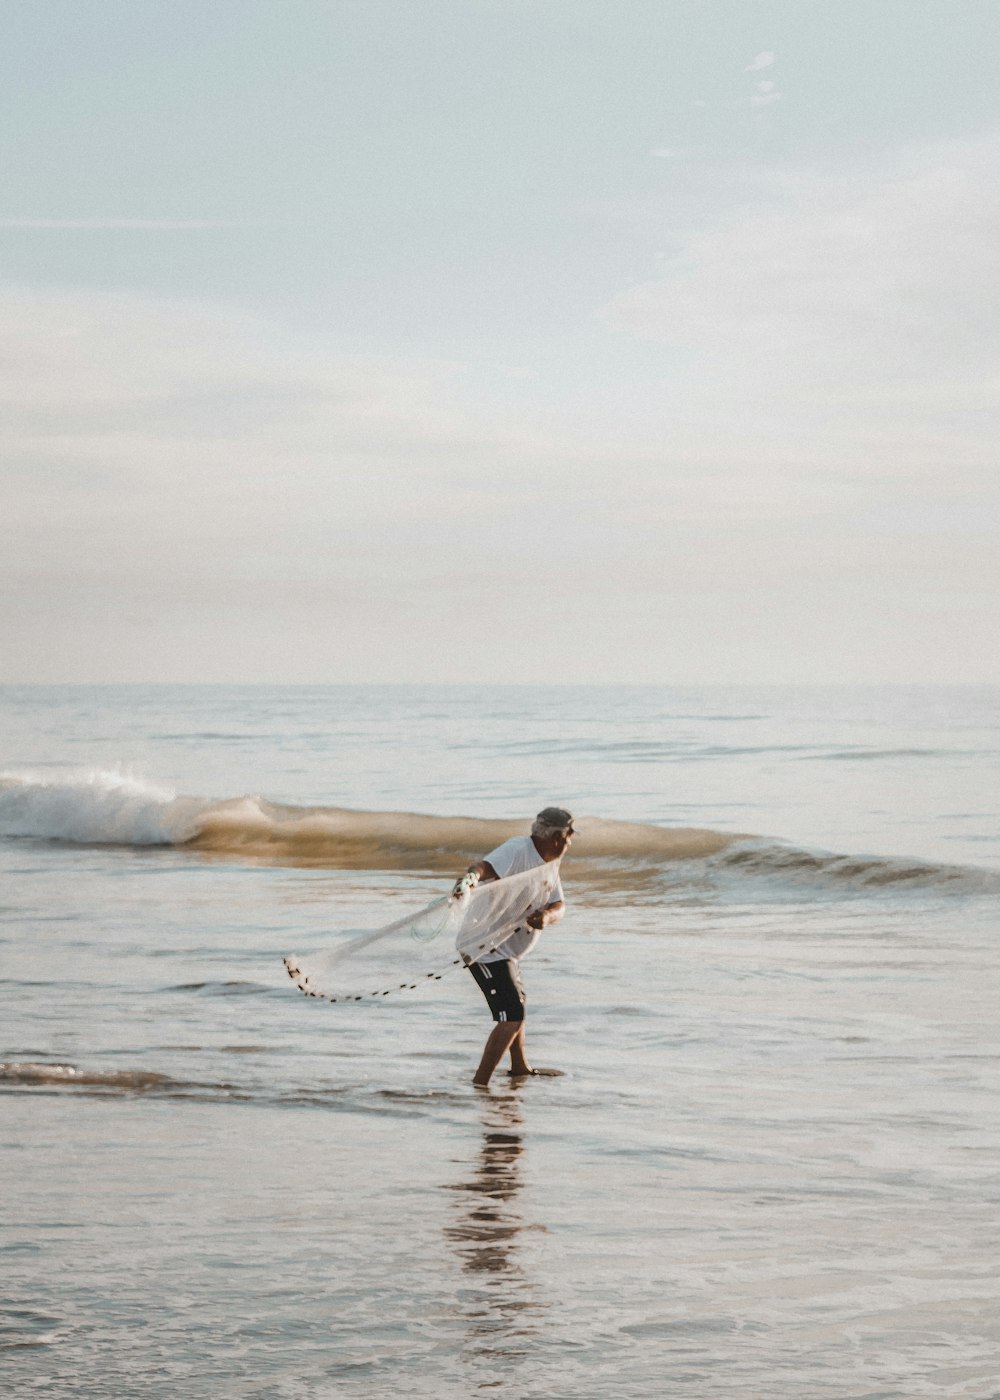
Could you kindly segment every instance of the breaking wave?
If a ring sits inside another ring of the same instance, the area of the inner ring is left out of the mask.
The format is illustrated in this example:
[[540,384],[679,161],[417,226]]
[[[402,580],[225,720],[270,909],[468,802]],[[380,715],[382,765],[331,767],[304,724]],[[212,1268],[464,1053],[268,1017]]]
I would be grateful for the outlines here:
[[[0,837],[127,847],[174,847],[200,855],[270,864],[376,871],[415,871],[449,874],[464,867],[467,860],[526,830],[524,821],[283,805],[252,794],[221,800],[178,795],[166,788],[122,772],[98,770],[0,773]],[[766,882],[800,890],[860,891],[919,889],[971,894],[1000,893],[1000,873],[989,869],[871,855],[859,856],[808,850],[750,834],[582,817],[566,873],[599,896],[602,889],[639,897],[685,886]]]
[[[524,821],[323,807],[297,807],[273,803],[255,794],[220,800],[177,795],[170,790],[120,772],[88,770],[57,775],[0,773],[0,835],[95,845],[148,846],[185,846],[204,852],[287,863],[369,870],[447,870],[525,830]],[[669,828],[591,818],[577,846],[589,857],[663,860],[704,857],[724,848],[736,838],[719,832],[690,828]]]

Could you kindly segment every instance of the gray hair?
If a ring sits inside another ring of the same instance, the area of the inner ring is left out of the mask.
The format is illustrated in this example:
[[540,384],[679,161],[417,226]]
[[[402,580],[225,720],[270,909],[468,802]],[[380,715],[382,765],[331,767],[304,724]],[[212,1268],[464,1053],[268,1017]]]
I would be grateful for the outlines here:
[[537,815],[531,830],[531,836],[545,836],[555,832],[564,831],[573,825],[573,816],[568,810],[556,807],[546,807]]

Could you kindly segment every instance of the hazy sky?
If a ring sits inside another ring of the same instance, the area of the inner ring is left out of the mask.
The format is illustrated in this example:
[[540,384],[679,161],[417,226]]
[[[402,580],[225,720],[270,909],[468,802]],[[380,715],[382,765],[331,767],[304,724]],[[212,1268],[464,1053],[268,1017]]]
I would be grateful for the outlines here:
[[0,680],[1000,681],[1000,472],[1000,3],[987,0],[0,0]]

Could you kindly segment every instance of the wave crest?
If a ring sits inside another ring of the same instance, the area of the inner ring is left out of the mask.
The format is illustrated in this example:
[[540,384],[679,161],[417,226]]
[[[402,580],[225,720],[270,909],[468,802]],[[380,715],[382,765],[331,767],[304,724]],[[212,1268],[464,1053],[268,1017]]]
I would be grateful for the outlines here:
[[[131,847],[171,846],[208,856],[283,865],[361,870],[407,870],[450,874],[513,835],[525,834],[526,821],[283,805],[250,794],[222,800],[185,796],[118,770],[64,770],[60,773],[0,773],[0,836]],[[566,873],[596,899],[660,898],[689,886],[719,892],[760,883],[798,893],[926,889],[975,894],[1000,892],[1000,871],[873,855],[858,856],[806,850],[754,835],[581,817]]]
[[[246,798],[216,805],[202,813],[190,844],[202,850],[362,869],[418,869],[450,872],[515,835],[524,835],[528,824],[524,821],[440,816],[400,812],[375,812],[336,808],[303,809],[267,803],[257,798]],[[707,857],[741,838],[714,831],[692,828],[663,828],[652,825],[586,818],[573,846],[573,856],[587,860],[616,858],[631,861],[663,861]]]
[[197,828],[197,814],[203,805],[197,799],[179,798],[171,791],[119,770],[87,770],[45,772],[0,773],[0,836],[27,837],[87,844],[142,846],[182,844],[191,838]]

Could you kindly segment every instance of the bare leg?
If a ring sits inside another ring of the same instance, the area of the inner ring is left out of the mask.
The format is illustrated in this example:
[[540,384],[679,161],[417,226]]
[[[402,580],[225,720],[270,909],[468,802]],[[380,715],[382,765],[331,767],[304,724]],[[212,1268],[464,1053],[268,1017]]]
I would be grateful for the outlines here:
[[510,1046],[511,1074],[516,1075],[527,1075],[532,1073],[532,1069],[526,1058],[525,1049],[525,1021],[518,1023],[518,1031]]
[[483,1087],[487,1086],[494,1071],[506,1052],[511,1048],[520,1031],[523,1035],[523,1022],[497,1022],[486,1043],[481,1060],[473,1081],[476,1086]]

